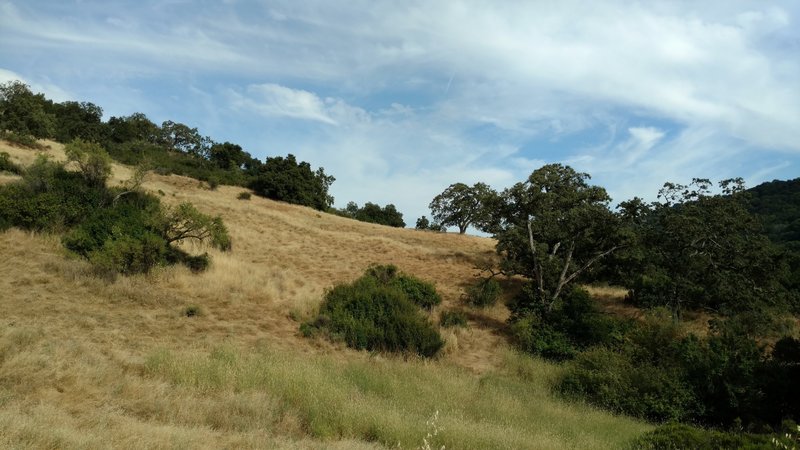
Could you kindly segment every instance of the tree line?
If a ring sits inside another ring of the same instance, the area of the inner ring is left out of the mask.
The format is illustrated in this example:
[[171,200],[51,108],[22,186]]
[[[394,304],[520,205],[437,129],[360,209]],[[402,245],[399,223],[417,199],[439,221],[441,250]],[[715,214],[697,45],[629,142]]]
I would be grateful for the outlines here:
[[[797,217],[781,216],[790,226],[781,227],[774,222],[768,230],[754,211],[769,209],[765,191],[747,191],[741,178],[718,181],[697,178],[686,184],[666,182],[653,203],[636,198],[611,206],[611,199],[604,188],[590,184],[590,175],[561,164],[548,164],[532,172],[528,178],[499,193],[480,182],[471,187],[456,182],[431,201],[432,216],[443,225],[457,226],[462,234],[469,225],[494,236],[500,264],[484,268],[488,280],[501,276],[525,280],[523,288],[509,303],[511,336],[519,349],[542,357],[566,362],[568,369],[556,388],[564,396],[575,397],[615,411],[657,421],[675,421],[756,432],[779,430],[783,421],[800,420],[800,342],[793,324],[800,309],[794,241],[770,239],[769,233],[787,238]],[[582,286],[600,282],[627,288],[626,302],[643,310],[645,320],[632,320],[604,313]],[[711,317],[706,334],[691,332],[684,318],[687,314]],[[796,210],[798,202],[782,198]],[[669,428],[678,434],[686,429]]]

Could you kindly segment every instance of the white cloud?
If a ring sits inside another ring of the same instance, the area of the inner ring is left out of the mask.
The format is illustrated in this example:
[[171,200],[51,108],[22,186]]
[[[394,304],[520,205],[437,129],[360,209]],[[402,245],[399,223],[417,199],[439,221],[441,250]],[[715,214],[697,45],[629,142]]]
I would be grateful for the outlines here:
[[316,94],[303,90],[290,88],[272,83],[249,85],[244,95],[231,91],[232,107],[250,110],[267,117],[284,117],[317,121],[333,125],[337,124],[327,112],[327,106]]
[[[265,4],[238,2],[195,8],[149,0],[130,6],[85,3],[44,9],[30,2],[0,0],[0,58],[25,62],[5,67],[25,75],[49,73],[54,83],[79,93],[100,85],[111,103],[101,105],[115,112],[140,102],[164,106],[163,92],[190,85],[210,95],[183,94],[175,108],[196,113],[198,122],[215,109],[260,115],[263,124],[277,119],[286,130],[255,126],[227,139],[262,143],[273,153],[289,148],[338,177],[333,189],[340,200],[393,202],[418,216],[432,196],[452,182],[484,180],[501,188],[521,179],[543,162],[565,161],[589,172],[619,198],[654,193],[664,181],[749,174],[756,179],[797,164],[800,147],[796,129],[800,121],[800,26],[800,7],[796,3],[740,0],[705,2],[630,2],[619,0],[596,2],[483,2],[468,0],[441,2],[348,2],[273,0]],[[147,96],[152,83],[163,89]],[[584,133],[588,140],[569,140]],[[192,124],[192,116],[179,119]]]

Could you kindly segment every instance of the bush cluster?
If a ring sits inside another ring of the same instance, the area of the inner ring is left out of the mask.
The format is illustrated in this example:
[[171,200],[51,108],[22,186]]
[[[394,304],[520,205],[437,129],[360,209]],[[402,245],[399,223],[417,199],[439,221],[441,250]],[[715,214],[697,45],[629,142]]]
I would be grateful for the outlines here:
[[0,172],[6,171],[13,173],[20,173],[20,168],[15,164],[11,161],[10,156],[7,152],[0,152]]
[[725,432],[703,429],[681,424],[668,424],[659,427],[634,441],[631,446],[631,450],[666,450],[689,449],[737,449],[760,450],[771,450],[776,448],[768,436],[737,432]]
[[770,352],[749,333],[753,319],[738,317],[717,323],[712,334],[705,338],[683,334],[675,323],[663,312],[638,325],[625,335],[625,346],[594,348],[579,355],[568,369],[559,386],[559,390],[568,396],[581,398],[610,410],[656,421],[684,421],[725,428],[740,424],[753,430],[779,425],[783,419],[800,417],[800,393],[795,380],[800,379],[800,341],[787,337],[778,341]]
[[502,292],[502,289],[499,283],[493,278],[486,278],[473,285],[468,287],[466,291],[466,300],[469,305],[480,307],[487,307],[492,306],[496,303]]
[[[586,290],[575,288],[566,294],[550,308],[533,308],[517,309],[511,323],[511,332],[518,347],[527,352],[555,360],[564,360],[573,358],[580,350],[599,345],[615,345],[620,342],[626,331],[631,325],[629,321],[602,314]],[[537,294],[527,285],[519,295],[526,298],[516,298],[517,304],[535,305],[537,304],[526,299]]]
[[23,173],[22,180],[0,187],[0,228],[13,226],[36,231],[63,232],[62,243],[68,249],[90,261],[99,273],[106,275],[146,273],[156,266],[181,262],[196,272],[206,269],[209,263],[208,255],[192,256],[170,245],[175,242],[191,239],[210,242],[214,246],[224,250],[230,248],[230,238],[220,218],[213,218],[202,214],[189,204],[182,204],[175,208],[164,208],[157,197],[137,191],[124,191],[120,188],[107,188],[104,183],[110,172],[110,162],[104,150],[96,144],[76,139],[67,146],[68,159],[79,167],[79,172],[67,171],[63,164],[53,162],[42,156]]
[[[337,285],[327,292],[320,308],[319,314],[313,321],[301,325],[301,332],[308,337],[324,329],[333,339],[340,338],[351,348],[381,351],[415,353],[425,357],[432,357],[443,347],[443,341],[439,334],[415,302],[396,280],[403,278],[413,279],[398,273],[394,266],[377,266],[369,269],[362,277],[351,283]],[[405,286],[414,285],[406,282]]]

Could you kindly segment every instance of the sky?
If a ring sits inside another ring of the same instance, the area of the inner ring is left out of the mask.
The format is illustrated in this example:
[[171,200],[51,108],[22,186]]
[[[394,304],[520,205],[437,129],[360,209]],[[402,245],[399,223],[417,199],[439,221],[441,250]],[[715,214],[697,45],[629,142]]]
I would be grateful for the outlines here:
[[694,177],[721,179],[742,176],[748,185],[800,176],[800,1],[525,1],[238,1],[137,0],[133,1],[0,0],[0,82],[18,78],[55,101],[90,101],[104,108],[104,118],[142,112],[157,124],[167,120],[188,124],[216,141],[237,143],[257,158],[291,153],[337,178],[330,190],[339,208],[351,201],[395,204],[411,227],[420,215],[429,215],[428,202],[452,183],[482,181],[499,190],[525,180],[538,166],[559,162],[592,175],[592,183],[605,187],[616,203],[637,196],[653,201],[664,181],[687,183]]

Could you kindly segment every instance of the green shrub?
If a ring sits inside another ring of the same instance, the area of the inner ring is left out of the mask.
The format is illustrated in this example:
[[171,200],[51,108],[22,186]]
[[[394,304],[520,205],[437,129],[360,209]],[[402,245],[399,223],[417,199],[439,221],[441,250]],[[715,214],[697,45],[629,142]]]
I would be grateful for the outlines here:
[[775,449],[768,436],[742,433],[723,432],[703,429],[681,424],[668,424],[659,427],[641,437],[632,443],[631,449],[640,450],[671,450],[694,449],[706,449],[710,450],[733,449],[766,450]]
[[433,284],[420,280],[415,277],[407,275],[398,275],[390,284],[396,286],[405,293],[410,300],[418,306],[427,310],[431,310],[435,306],[440,304],[442,300],[439,294],[437,293]]
[[[526,309],[519,311],[512,316],[510,328],[516,344],[524,351],[551,359],[563,360],[573,358],[580,350],[599,345],[614,346],[621,344],[626,331],[631,327],[631,322],[603,314],[586,290],[576,288],[569,292],[551,309]],[[524,289],[521,295],[533,295],[529,289]]]
[[573,358],[577,354],[578,350],[574,344],[566,334],[554,328],[546,323],[537,315],[531,313],[518,318],[512,322],[510,329],[515,345],[522,350],[528,353],[541,356],[548,359],[559,361]]
[[448,310],[443,312],[440,317],[440,326],[447,328],[450,327],[467,327],[467,318],[466,314],[462,311],[458,310]]
[[244,191],[242,192],[241,192],[237,195],[237,199],[242,200],[250,200],[251,196],[251,193],[249,192]]
[[19,167],[11,161],[10,156],[7,152],[0,152],[0,172],[6,171],[13,173],[20,173],[21,171]]
[[568,397],[584,399],[596,405],[609,410],[655,421],[684,420],[690,418],[695,408],[695,398],[690,385],[684,381],[680,367],[676,368],[642,362],[635,362],[625,355],[605,347],[596,347],[580,354],[568,368],[558,387],[559,391]]
[[183,315],[187,317],[192,317],[201,316],[202,314],[202,310],[199,306],[195,305],[188,305],[183,311]]
[[210,265],[210,257],[207,252],[200,255],[187,255],[183,257],[183,261],[186,266],[194,273],[198,273],[206,271]]
[[220,184],[220,179],[216,176],[209,176],[206,181],[208,185],[209,189],[213,191],[217,189]]
[[45,148],[43,145],[39,144],[35,137],[28,134],[9,131],[4,132],[0,133],[0,138],[4,139],[14,145],[18,146],[37,150],[41,150]]
[[68,161],[76,164],[88,184],[94,186],[104,186],[106,181],[111,173],[111,157],[98,143],[85,141],[79,138],[77,138],[65,145],[64,150]]
[[433,356],[443,347],[443,341],[436,330],[418,308],[396,284],[383,282],[369,273],[350,284],[339,284],[326,293],[318,316],[313,323],[307,323],[301,326],[301,332],[305,335],[314,335],[313,328],[326,330],[333,339],[340,338],[351,348],[395,352],[411,352],[427,357]]
[[153,233],[146,231],[137,236],[127,235],[114,235],[104,241],[101,247],[88,253],[89,260],[98,272],[112,276],[118,273],[128,275],[148,272],[157,265],[165,263],[165,256],[167,252],[167,246],[163,238]]
[[109,196],[105,188],[88,185],[80,174],[66,171],[62,164],[52,162],[41,156],[23,172],[21,180],[0,187],[0,217],[2,221],[12,226],[35,231],[59,231],[70,228],[81,221],[100,205],[109,200]]
[[481,279],[478,283],[477,283],[467,288],[466,295],[467,303],[473,306],[480,307],[486,307],[494,305],[502,292],[502,289],[499,283],[493,278]]
[[395,265],[374,265],[367,269],[365,275],[374,278],[381,283],[394,286],[404,292],[408,299],[420,307],[430,311],[435,306],[441,303],[441,298],[432,284],[419,279],[413,276],[400,273]]

